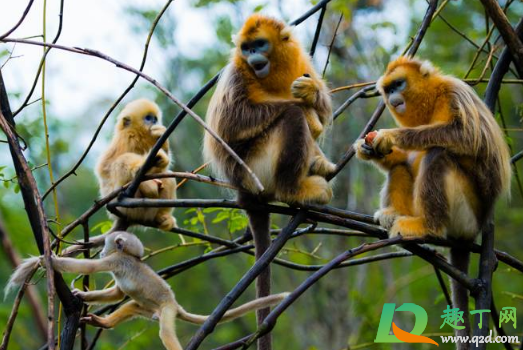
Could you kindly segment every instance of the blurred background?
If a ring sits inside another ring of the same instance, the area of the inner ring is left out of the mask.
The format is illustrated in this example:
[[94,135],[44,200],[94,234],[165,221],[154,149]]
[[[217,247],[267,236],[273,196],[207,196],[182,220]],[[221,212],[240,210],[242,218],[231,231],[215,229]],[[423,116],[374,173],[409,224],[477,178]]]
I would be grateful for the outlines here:
[[[417,258],[404,258],[333,271],[302,296],[280,319],[273,333],[275,349],[427,349],[432,345],[374,345],[383,303],[416,303],[428,311],[429,323],[424,335],[432,336],[453,331],[447,326],[440,330],[445,301],[432,267]],[[251,12],[260,11],[290,22],[304,13],[315,3],[308,0],[177,0],[169,7],[154,33],[144,71],[155,78],[177,97],[186,102],[227,63],[232,47],[231,37]],[[314,60],[315,65],[332,88],[377,80],[390,60],[400,55],[420,23],[427,6],[424,0],[333,0],[328,7]],[[56,179],[68,171],[84,152],[104,114],[133,79],[133,75],[102,60],[52,49],[47,57],[45,95],[53,171]],[[150,25],[165,2],[157,0],[65,1],[62,33],[58,44],[95,49],[135,67],[139,67]],[[492,27],[479,1],[449,1],[432,24],[418,52],[419,57],[429,59],[449,74],[473,80],[481,77],[488,55],[482,52],[471,68],[477,50]],[[179,302],[190,312],[209,313],[250,267],[255,259],[247,255],[234,255],[204,263],[169,280]],[[13,267],[6,250],[10,241],[15,253],[22,257],[38,254],[19,192],[7,144],[0,141],[0,222],[3,244],[0,254],[0,288],[4,286]],[[63,227],[87,210],[98,197],[97,183],[93,171],[96,160],[109,142],[116,116],[123,104],[112,114],[85,160],[76,172],[59,186],[57,191],[58,217],[52,195],[45,200],[46,210],[53,230]],[[354,159],[336,179],[333,206],[372,215],[379,203],[379,192],[383,177],[377,170]],[[0,63],[13,111],[22,104],[34,80],[43,48],[0,43]],[[50,187],[42,116],[41,85],[40,79],[28,106],[16,117],[17,129],[28,145],[25,155],[29,159],[41,192]],[[336,162],[354,141],[378,103],[378,98],[359,99],[338,118],[323,142],[323,150]],[[511,200],[499,200],[496,212],[496,247],[522,259],[523,189],[514,176]],[[174,212],[181,227],[226,238],[241,236],[246,226],[246,218],[239,211],[179,209]],[[363,238],[318,237],[308,236],[289,242],[279,257],[301,264],[323,264],[344,250],[362,244]],[[188,239],[185,245],[178,236],[166,234],[153,229],[136,228],[150,252],[167,247],[173,248],[149,258],[148,263],[159,269],[201,254],[211,247],[202,241]],[[96,349],[124,349],[161,348],[157,324],[143,320],[133,320],[101,335]],[[522,84],[510,72],[505,78],[514,82],[503,86],[500,95],[501,108],[496,116],[514,153],[523,150]],[[190,171],[201,165],[202,128],[190,118],[185,119],[170,138],[175,171]],[[494,278],[495,301],[498,307],[514,306],[523,321],[523,275],[500,263]],[[45,343],[35,323],[35,311],[24,299],[11,338],[10,349],[36,349]],[[232,341],[253,331],[255,326],[254,315],[218,327],[203,345],[210,348]],[[157,90],[140,80],[122,103],[142,96],[155,100],[163,111],[165,125],[171,121],[179,109]],[[37,0],[25,21],[11,37],[43,39],[43,1]],[[274,265],[274,292],[290,291],[311,274]],[[189,182],[179,189],[178,198],[229,198],[233,195],[204,184]],[[27,3],[20,1],[4,1],[0,6],[0,34],[16,24]],[[59,0],[48,0],[47,5],[46,36],[50,42],[58,29]],[[310,48],[319,12],[294,29],[306,48]],[[102,209],[90,222],[91,235],[100,234],[111,223]],[[523,14],[522,1],[512,1],[506,14],[514,25]],[[186,344],[197,328],[180,322],[176,328],[182,344]],[[0,329],[4,328],[14,301],[11,295],[0,306]],[[40,296],[41,309],[45,311],[45,284],[41,273],[34,280]],[[496,56],[501,53],[502,43],[495,29],[486,48],[497,47]],[[357,89],[333,94],[335,109]],[[108,275],[91,278],[91,288],[101,288],[111,279]],[[386,111],[376,128],[386,128],[395,125]],[[399,314],[397,324],[408,331],[413,319]],[[209,94],[193,110],[204,117]],[[523,335],[521,321],[516,328],[504,325],[509,335]],[[284,226],[287,218],[274,216],[273,226]],[[487,83],[481,81],[474,87],[481,96]],[[83,232],[79,227],[68,239],[81,239]],[[255,297],[252,287],[240,300],[245,301]],[[472,258],[471,273],[476,275],[478,259]],[[89,340],[96,330],[88,328]],[[523,173],[523,160],[519,165],[519,173]]]

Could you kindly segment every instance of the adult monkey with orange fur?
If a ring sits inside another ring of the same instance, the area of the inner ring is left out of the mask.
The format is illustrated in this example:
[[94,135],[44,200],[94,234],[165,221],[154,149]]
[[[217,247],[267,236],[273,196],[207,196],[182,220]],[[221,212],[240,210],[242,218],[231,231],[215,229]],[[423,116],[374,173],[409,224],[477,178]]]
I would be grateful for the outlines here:
[[[236,46],[230,63],[223,71],[207,111],[207,121],[209,125],[247,164],[259,178],[266,191],[258,193],[252,181],[242,168],[209,136],[205,134],[204,151],[207,160],[211,160],[215,170],[241,189],[239,193],[239,202],[249,204],[274,200],[296,204],[312,203],[323,204],[328,203],[332,196],[332,191],[325,177],[334,172],[335,166],[324,157],[315,140],[331,120],[331,99],[325,84],[313,67],[309,57],[284,23],[266,16],[255,14],[248,18],[235,39]],[[256,248],[256,258],[260,257],[270,244],[269,227],[269,216],[268,212],[249,210],[248,214]],[[268,267],[257,279],[257,297],[270,294],[270,272]],[[257,343],[260,350],[270,348],[269,334]],[[268,309],[257,312],[259,323],[267,315]]]
[[[369,145],[363,140],[358,140],[355,145],[358,157],[372,162],[387,174],[387,181],[382,191],[381,208],[375,215],[378,222],[389,230],[389,235],[416,238],[428,236],[453,238],[467,242],[474,240],[490,215],[496,200],[501,194],[509,192],[511,173],[509,152],[501,131],[490,111],[473,89],[459,79],[441,73],[429,63],[406,57],[402,57],[389,64],[385,73],[377,82],[377,87],[400,128],[379,130]],[[465,329],[456,334],[467,336],[470,332],[468,317],[468,291],[452,279],[453,305],[464,311]],[[468,269],[469,251],[452,248],[450,254],[452,263],[466,273]]]

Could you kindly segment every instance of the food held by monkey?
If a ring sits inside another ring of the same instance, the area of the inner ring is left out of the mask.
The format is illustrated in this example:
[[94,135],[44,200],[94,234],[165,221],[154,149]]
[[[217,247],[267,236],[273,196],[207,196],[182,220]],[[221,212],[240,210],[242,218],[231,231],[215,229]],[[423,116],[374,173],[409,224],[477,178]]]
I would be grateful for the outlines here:
[[[171,350],[183,350],[175,331],[175,322],[177,318],[190,323],[201,324],[210,316],[193,314],[188,312],[177,302],[169,284],[145,263],[141,261],[144,253],[144,248],[141,241],[132,233],[121,231],[109,233],[105,238],[105,244],[98,260],[67,258],[52,256],[52,265],[55,270],[63,273],[90,274],[101,272],[111,273],[115,281],[115,286],[107,289],[91,291],[72,290],[74,294],[88,304],[95,304],[116,303],[123,300],[127,296],[132,299],[107,316],[101,316],[90,314],[80,320],[96,327],[112,328],[125,321],[137,317],[142,317],[159,321],[160,327],[160,337],[166,349]],[[277,304],[286,297],[289,293],[281,293],[253,300],[230,310],[225,313],[220,322],[226,322],[242,316],[254,310]],[[25,282],[34,269],[43,264],[43,257],[31,257],[20,264],[11,277],[5,289],[6,293]]]
[[332,196],[332,191],[325,177],[334,171],[334,164],[327,160],[315,141],[331,121],[331,98],[325,84],[313,67],[309,57],[293,34],[290,28],[280,21],[258,14],[249,17],[234,40],[236,45],[230,62],[221,75],[207,112],[207,122],[242,158],[260,179],[265,189],[264,193],[258,194],[256,188],[248,175],[221,147],[211,136],[205,134],[204,147],[205,157],[212,162],[214,169],[248,194],[259,196],[265,200],[275,200],[291,203],[328,203]]
[[[100,157],[95,171],[99,181],[101,195],[105,196],[115,190],[131,182],[144,163],[151,149],[166,129],[162,124],[162,115],[160,109],[154,102],[144,99],[138,99],[126,105],[120,114],[118,115],[113,137],[108,149]],[[176,225],[176,221],[172,214],[172,208],[118,208],[130,223],[139,222],[150,223],[164,230],[169,230]],[[176,182],[174,178],[164,178],[142,181],[134,197],[138,198],[167,199],[175,199]],[[155,163],[147,174],[167,173],[171,161],[168,141],[166,141],[156,156]]]

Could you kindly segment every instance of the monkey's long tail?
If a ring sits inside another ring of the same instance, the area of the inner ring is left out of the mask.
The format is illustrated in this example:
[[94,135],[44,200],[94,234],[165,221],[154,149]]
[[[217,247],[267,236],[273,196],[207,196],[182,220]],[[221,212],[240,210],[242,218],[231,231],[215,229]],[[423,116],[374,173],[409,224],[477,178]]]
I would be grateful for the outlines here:
[[4,300],[10,293],[14,289],[20,286],[25,283],[28,278],[30,278],[38,268],[39,264],[40,257],[31,257],[24,260],[21,264],[17,266],[15,270],[11,276],[4,290]]
[[[452,292],[452,308],[459,308],[463,313],[463,317],[465,328],[460,330],[455,330],[455,336],[470,336],[469,306],[468,303],[469,300],[468,289],[450,277],[451,290]],[[452,248],[450,251],[450,260],[451,264],[468,275],[468,270],[470,257],[470,253],[469,251],[456,248]],[[463,350],[468,349],[468,344],[464,343],[457,343],[457,350]]]
[[[278,293],[280,294],[275,294],[265,297],[256,299],[252,301],[246,303],[236,308],[230,310],[226,312],[222,318],[219,323],[227,322],[242,316],[250,312],[255,310],[272,306],[277,304],[290,294],[288,293]],[[197,324],[202,324],[210,317],[207,315],[201,315],[189,313],[180,306],[178,308],[178,316],[181,320],[192,323]]]

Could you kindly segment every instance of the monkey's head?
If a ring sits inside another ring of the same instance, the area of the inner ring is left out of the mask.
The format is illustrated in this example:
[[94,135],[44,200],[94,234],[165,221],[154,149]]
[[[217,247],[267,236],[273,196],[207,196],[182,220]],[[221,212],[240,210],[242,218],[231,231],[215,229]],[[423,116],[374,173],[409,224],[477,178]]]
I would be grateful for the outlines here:
[[376,83],[377,88],[384,99],[387,106],[396,119],[401,125],[410,126],[425,124],[427,120],[412,120],[411,116],[417,116],[421,114],[413,112],[416,109],[429,108],[428,105],[433,103],[437,94],[437,90],[440,86],[438,78],[442,76],[437,69],[433,67],[431,63],[427,61],[421,61],[408,57],[400,57],[389,64],[384,74]]
[[299,60],[302,54],[302,49],[300,44],[293,36],[290,27],[286,26],[284,23],[273,18],[258,14],[254,14],[248,18],[241,29],[238,34],[233,37],[236,48],[234,56],[236,65],[244,68],[252,73],[258,79],[262,79],[266,78],[270,75],[281,73],[299,66]]
[[143,132],[149,133],[152,128],[156,125],[161,125],[162,117],[161,111],[156,103],[146,99],[138,99],[127,104],[118,116],[116,127],[117,132],[131,130],[138,133]]
[[110,255],[116,252],[122,252],[128,254],[137,258],[142,258],[144,254],[144,248],[142,242],[133,234],[128,232],[122,231],[115,231],[107,236],[105,239],[105,244],[103,249],[100,255],[102,258]]

